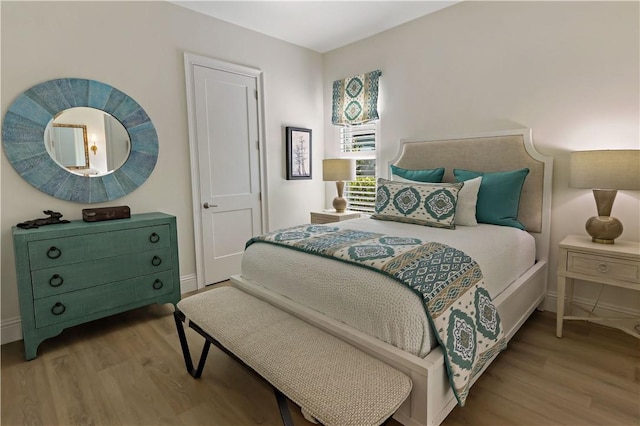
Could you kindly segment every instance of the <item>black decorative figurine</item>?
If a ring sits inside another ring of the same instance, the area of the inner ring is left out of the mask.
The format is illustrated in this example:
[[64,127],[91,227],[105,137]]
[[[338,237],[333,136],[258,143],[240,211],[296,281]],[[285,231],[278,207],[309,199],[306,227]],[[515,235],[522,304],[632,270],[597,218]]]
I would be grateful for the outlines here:
[[17,227],[24,229],[38,228],[40,226],[55,224],[66,223],[70,222],[67,220],[61,220],[62,214],[51,210],[46,210],[42,212],[50,216],[46,218],[41,218],[30,220],[17,224]]

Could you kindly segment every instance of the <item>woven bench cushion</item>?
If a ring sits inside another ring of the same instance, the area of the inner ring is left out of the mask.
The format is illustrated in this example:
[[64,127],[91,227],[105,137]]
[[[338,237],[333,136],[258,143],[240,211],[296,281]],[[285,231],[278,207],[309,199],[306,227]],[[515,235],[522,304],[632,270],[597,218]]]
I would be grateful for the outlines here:
[[232,287],[220,287],[181,300],[177,306],[185,315],[188,320],[192,321],[253,369],[309,414],[325,425],[348,426],[379,425],[392,415],[409,395],[413,383],[406,375],[357,349],[345,342],[265,302]]

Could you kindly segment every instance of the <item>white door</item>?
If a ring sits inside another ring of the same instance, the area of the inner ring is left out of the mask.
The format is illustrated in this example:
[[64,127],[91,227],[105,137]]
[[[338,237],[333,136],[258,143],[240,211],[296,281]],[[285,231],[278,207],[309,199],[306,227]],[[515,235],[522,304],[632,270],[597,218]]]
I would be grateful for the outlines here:
[[252,237],[262,232],[259,137],[257,86],[257,77],[199,65],[193,65],[193,99],[195,107],[195,127],[197,151],[197,163],[199,178],[199,203],[202,265],[198,273],[204,275],[204,280],[198,276],[199,287],[228,279],[232,275],[240,273],[241,260],[246,242]]

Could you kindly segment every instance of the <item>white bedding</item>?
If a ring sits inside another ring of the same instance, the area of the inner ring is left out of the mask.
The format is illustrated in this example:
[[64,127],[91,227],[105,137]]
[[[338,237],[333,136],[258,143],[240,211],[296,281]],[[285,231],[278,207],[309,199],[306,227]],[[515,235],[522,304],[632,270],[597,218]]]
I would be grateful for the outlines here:
[[[378,272],[334,260],[264,243],[255,243],[247,248],[242,263],[242,276],[281,295],[285,296],[374,337],[420,357],[425,357],[437,343],[429,325],[421,299],[410,290],[393,279]],[[467,253],[478,263],[483,273],[487,290],[494,299],[515,280],[535,263],[535,240],[529,233],[510,227],[482,224],[475,227],[458,227],[454,230],[434,228],[409,224],[363,218],[330,224],[337,227],[362,230],[397,236],[409,236],[450,245]]]

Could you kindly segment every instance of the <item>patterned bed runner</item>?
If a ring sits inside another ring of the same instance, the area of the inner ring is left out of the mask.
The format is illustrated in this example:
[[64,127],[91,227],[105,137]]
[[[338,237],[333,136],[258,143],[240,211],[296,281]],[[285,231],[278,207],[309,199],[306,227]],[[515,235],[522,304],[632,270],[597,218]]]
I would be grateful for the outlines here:
[[498,314],[484,285],[482,273],[477,263],[462,251],[441,243],[425,242],[416,238],[396,237],[370,232],[344,229],[323,225],[305,225],[277,231],[253,238],[247,243],[247,247],[256,242],[270,243],[362,266],[388,275],[409,288],[422,298],[426,312],[440,344],[444,350],[447,370],[452,388],[459,404],[464,406],[472,378],[480,371],[489,360],[506,347],[506,343]]

